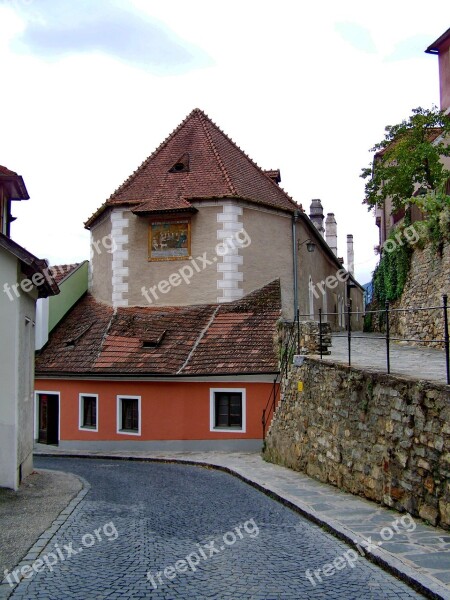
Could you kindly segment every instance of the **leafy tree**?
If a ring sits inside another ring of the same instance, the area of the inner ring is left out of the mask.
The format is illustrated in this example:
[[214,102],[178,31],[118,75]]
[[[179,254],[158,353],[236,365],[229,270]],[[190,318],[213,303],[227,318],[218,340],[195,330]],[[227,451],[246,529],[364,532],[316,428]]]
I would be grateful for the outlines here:
[[[446,193],[446,184],[450,177],[450,171],[443,165],[441,158],[450,156],[450,114],[446,115],[435,107],[426,110],[420,107],[413,110],[413,114],[407,119],[396,125],[385,127],[385,138],[370,150],[375,153],[373,164],[362,170],[361,177],[368,180],[365,186],[365,203],[370,208],[383,205],[387,198],[391,199],[394,212],[415,203],[422,209],[430,208],[435,212],[439,212],[450,204],[450,198]],[[424,197],[431,197],[432,201],[424,202]],[[416,198],[412,196],[417,190],[421,190]]]

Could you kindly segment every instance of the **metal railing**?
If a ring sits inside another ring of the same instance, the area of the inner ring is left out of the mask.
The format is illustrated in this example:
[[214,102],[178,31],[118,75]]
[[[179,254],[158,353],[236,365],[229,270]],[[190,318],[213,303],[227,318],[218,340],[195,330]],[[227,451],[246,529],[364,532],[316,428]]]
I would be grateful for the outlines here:
[[[437,306],[419,307],[404,309],[391,309],[388,300],[383,309],[365,311],[363,315],[378,314],[383,317],[385,329],[385,334],[381,336],[371,336],[370,339],[374,339],[385,340],[386,350],[386,363],[387,373],[391,374],[391,342],[436,343],[443,344],[445,353],[446,369],[446,376],[447,384],[450,385],[450,352],[448,306],[448,297],[445,293],[442,297],[442,305]],[[443,314],[443,337],[430,339],[414,338],[395,337],[391,336],[392,315],[396,313],[413,313],[421,311],[429,311],[432,310],[442,310]],[[350,304],[347,305],[345,329],[346,333],[344,335],[334,334],[334,337],[347,337],[348,359],[348,365],[351,366],[352,350],[352,340],[361,339],[368,340],[367,336],[356,335],[352,333],[352,316],[355,315],[361,316],[361,312],[352,312]],[[319,308],[319,336],[320,358],[323,359],[322,350],[322,329],[321,325],[325,316],[339,315],[339,313],[325,313]]]
[[[391,342],[396,341],[423,343],[440,343],[444,345],[446,364],[446,383],[450,385],[450,345],[449,334],[448,301],[447,295],[442,296],[442,305],[407,309],[391,309],[388,301],[383,309],[360,312],[352,312],[349,304],[345,313],[345,329],[342,330],[342,335],[333,333],[333,337],[347,337],[348,365],[352,365],[352,340],[363,339],[367,341],[367,336],[355,335],[352,330],[352,316],[360,317],[370,314],[379,314],[384,316],[385,335],[379,336],[370,336],[370,340],[376,339],[385,340],[387,373],[391,374],[391,359],[390,346]],[[391,319],[393,313],[410,313],[427,310],[443,310],[443,338],[429,339],[405,338],[391,336]],[[282,376],[287,377],[290,364],[295,351],[300,352],[300,317],[306,317],[311,321],[311,314],[301,314],[297,311],[296,320],[289,325],[288,332],[285,337],[285,342],[281,347],[281,354],[279,371],[273,381],[272,389],[262,414],[263,441],[267,431],[267,426],[275,411],[280,398]],[[319,308],[319,324],[318,341],[320,358],[323,359],[323,329],[324,317],[333,316],[342,317],[343,313],[331,312],[324,312]]]

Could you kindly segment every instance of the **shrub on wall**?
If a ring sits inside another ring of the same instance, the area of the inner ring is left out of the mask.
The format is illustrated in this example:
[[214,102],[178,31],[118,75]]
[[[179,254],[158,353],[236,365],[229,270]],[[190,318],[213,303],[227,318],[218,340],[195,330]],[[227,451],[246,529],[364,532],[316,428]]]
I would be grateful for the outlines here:
[[[393,302],[401,296],[406,283],[410,267],[411,260],[412,248],[410,244],[395,244],[392,250],[383,252],[380,262],[373,274],[374,296],[378,304],[384,305],[386,301]],[[394,235],[399,232],[395,230],[391,232],[390,238],[395,242]]]

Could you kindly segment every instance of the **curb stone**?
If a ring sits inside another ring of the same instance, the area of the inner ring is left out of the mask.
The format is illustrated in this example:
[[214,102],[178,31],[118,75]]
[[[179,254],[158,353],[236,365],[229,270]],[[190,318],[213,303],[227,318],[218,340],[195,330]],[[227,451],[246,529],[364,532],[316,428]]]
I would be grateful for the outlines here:
[[[166,457],[148,457],[127,455],[70,453],[58,452],[58,454],[41,452],[35,452],[34,456],[72,458],[150,462],[173,464],[181,464],[211,468],[230,474],[301,515],[319,526],[335,537],[349,544],[352,548],[364,542],[365,538],[344,525],[327,516],[321,515],[316,511],[296,498],[291,499],[277,491],[275,485],[273,490],[267,482],[263,484],[244,475],[234,468],[212,462],[201,460]],[[370,552],[366,553],[364,557],[396,577],[427,598],[434,600],[450,600],[450,594],[449,589],[435,579],[409,565],[382,548],[375,548]],[[3,599],[0,593],[0,600]]]
[[[10,573],[25,566],[29,566],[38,558],[42,555],[46,554],[46,549],[50,546],[55,535],[61,528],[79,505],[89,491],[91,487],[88,481],[79,475],[73,474],[82,484],[82,488],[78,493],[60,513],[47,530],[42,533],[23,558],[14,568],[10,570]],[[19,583],[12,579],[13,585],[8,582],[6,578],[0,581],[0,600],[7,600],[25,578],[22,574],[19,574]],[[39,469],[40,471],[51,472],[59,472],[51,469]]]

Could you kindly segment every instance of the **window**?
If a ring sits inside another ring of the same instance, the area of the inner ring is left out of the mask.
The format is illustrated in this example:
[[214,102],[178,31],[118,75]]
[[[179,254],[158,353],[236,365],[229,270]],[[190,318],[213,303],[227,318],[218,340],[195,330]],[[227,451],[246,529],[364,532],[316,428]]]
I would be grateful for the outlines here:
[[79,429],[87,429],[93,431],[98,431],[98,395],[94,394],[79,394]]
[[245,432],[246,428],[246,389],[226,388],[210,389],[210,431],[221,431],[226,430],[240,432]]
[[123,396],[117,397],[117,433],[121,434],[136,435],[141,435],[141,397]]

